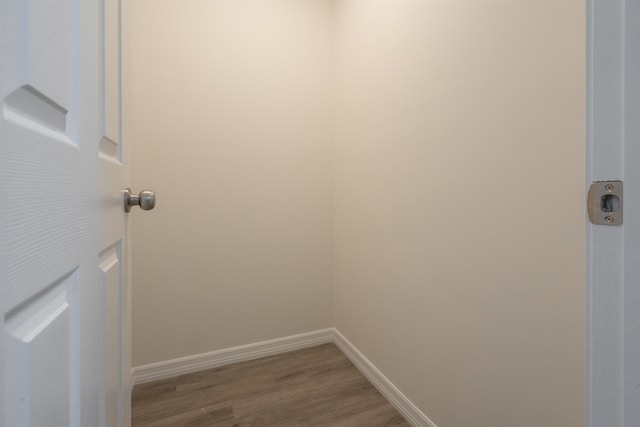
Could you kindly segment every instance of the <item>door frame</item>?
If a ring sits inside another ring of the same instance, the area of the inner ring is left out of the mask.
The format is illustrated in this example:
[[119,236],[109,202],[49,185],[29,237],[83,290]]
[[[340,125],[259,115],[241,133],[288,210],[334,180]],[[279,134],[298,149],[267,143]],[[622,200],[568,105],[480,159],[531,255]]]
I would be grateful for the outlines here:
[[[588,427],[618,427],[629,426],[629,420],[640,419],[640,405],[625,405],[625,400],[640,401],[640,390],[632,388],[631,384],[640,384],[640,368],[623,363],[626,359],[640,360],[640,309],[640,285],[634,290],[624,284],[640,281],[640,259],[633,256],[640,253],[640,225],[628,214],[622,227],[595,226],[586,221],[586,312],[587,338],[586,359],[587,373],[586,418]],[[640,183],[640,168],[624,167],[629,163],[640,158],[640,148],[625,144],[625,139],[633,135],[640,139],[640,117],[634,118],[632,112],[640,112],[640,73],[632,71],[640,69],[640,2],[629,0],[586,0],[586,190],[591,182],[601,180],[625,179],[625,212],[636,212],[636,204],[640,206],[640,195],[633,183]],[[121,31],[122,133],[125,140],[130,140],[129,74],[130,60],[130,1],[122,0]],[[130,419],[131,363],[131,311],[130,286],[124,291],[122,316],[123,404],[123,421]],[[130,267],[122,271],[130,285]],[[130,228],[127,232],[127,241],[130,242]],[[124,266],[131,266],[129,258]],[[130,256],[129,247],[124,252]]]
[[640,2],[631,0],[586,0],[586,83],[587,104],[586,115],[586,189],[592,181],[611,180],[624,180],[624,224],[618,227],[586,225],[586,312],[587,338],[586,359],[587,373],[586,418],[588,427],[629,427],[640,418],[640,389],[634,385],[640,384],[640,370],[636,363],[625,363],[625,360],[640,360],[640,354],[640,241],[640,218],[636,218],[640,201],[640,146],[637,142],[640,136]]

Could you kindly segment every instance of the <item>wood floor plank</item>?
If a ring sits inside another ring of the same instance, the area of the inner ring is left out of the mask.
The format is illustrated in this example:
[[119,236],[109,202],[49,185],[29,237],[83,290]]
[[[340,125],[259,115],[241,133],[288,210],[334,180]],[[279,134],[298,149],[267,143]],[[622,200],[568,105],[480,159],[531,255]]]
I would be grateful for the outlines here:
[[138,423],[137,425],[147,427],[161,427],[188,426],[192,427],[199,426],[225,425],[232,426],[235,424],[235,418],[233,412],[233,408],[229,405],[217,404],[181,413],[152,421]]
[[132,427],[186,426],[245,427],[276,426],[280,427],[309,426],[335,426],[339,427],[376,426],[410,426],[403,418],[351,363],[334,344],[325,344],[320,346],[189,374],[169,379],[136,386],[132,396]]

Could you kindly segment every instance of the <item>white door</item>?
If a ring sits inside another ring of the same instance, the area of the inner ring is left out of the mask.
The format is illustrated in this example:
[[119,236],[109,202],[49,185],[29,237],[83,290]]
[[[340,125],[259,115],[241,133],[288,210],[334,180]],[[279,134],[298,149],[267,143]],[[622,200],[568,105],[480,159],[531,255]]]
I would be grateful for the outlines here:
[[587,364],[588,372],[587,418],[589,427],[640,427],[640,0],[588,0],[587,41],[588,110],[587,181],[624,180],[623,226],[587,225],[587,316],[588,332]]
[[127,29],[127,3],[116,0],[1,0],[0,5],[0,75],[2,114],[0,118],[1,284],[1,352],[0,425],[5,427],[28,426],[116,426],[129,424],[130,367],[127,215],[124,211],[122,190],[129,184],[127,129],[121,117],[127,117],[126,80],[120,79],[129,73],[120,71],[127,57],[120,29]]

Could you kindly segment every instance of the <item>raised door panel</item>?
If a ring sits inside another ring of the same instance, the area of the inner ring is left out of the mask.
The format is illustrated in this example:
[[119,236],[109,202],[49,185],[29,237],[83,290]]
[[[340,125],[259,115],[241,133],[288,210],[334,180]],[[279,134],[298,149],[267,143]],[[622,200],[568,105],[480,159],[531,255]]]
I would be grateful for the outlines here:
[[4,332],[4,346],[5,380],[14,386],[5,390],[4,403],[5,412],[4,419],[6,426],[25,427],[69,426],[78,416],[76,385],[71,379],[77,377],[77,330],[74,325],[73,320],[77,314],[74,298],[76,290],[76,277],[75,272],[58,281],[6,316]]
[[[3,111],[4,118],[32,131],[60,140],[71,142],[68,129],[69,113],[75,85],[71,71],[73,59],[71,46],[76,28],[71,25],[75,6],[71,0],[32,1],[6,0],[4,7],[8,9],[3,23],[5,40],[11,41],[11,45],[5,52],[6,63],[3,89],[4,106]],[[9,19],[17,16],[19,19]]]
[[102,0],[103,18],[103,32],[102,37],[103,49],[102,68],[104,73],[103,90],[103,135],[99,147],[100,156],[118,162],[122,162],[120,143],[120,34],[120,11],[121,5],[119,0]]
[[101,253],[99,257],[99,267],[103,292],[104,314],[103,346],[104,358],[104,382],[101,423],[104,427],[114,427],[120,425],[122,384],[121,383],[121,365],[120,361],[121,347],[121,324],[120,320],[122,287],[121,254],[121,241]]

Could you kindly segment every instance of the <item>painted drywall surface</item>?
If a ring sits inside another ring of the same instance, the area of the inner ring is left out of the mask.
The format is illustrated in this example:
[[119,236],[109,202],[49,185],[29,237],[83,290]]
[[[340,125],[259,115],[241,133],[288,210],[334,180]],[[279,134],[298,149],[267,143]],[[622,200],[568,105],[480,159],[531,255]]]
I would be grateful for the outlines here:
[[337,1],[335,188],[335,326],[439,427],[584,426],[585,365],[584,272],[584,7],[582,1],[433,0],[425,1],[343,0]]
[[439,426],[583,425],[584,357],[583,278],[583,67],[583,5],[573,1],[338,1],[334,17],[329,3],[310,1],[134,1],[134,51],[133,86],[135,153],[134,186],[154,188],[160,196],[156,212],[134,213],[134,366],[330,326],[331,153],[327,145],[331,131],[327,110],[330,102],[331,18],[337,19],[335,186],[335,325]]
[[133,5],[132,93],[134,152],[133,187],[154,189],[158,197],[155,211],[133,213],[133,366],[140,365],[331,327],[331,156],[330,131],[332,30],[333,4],[327,1],[261,0],[134,0]]

